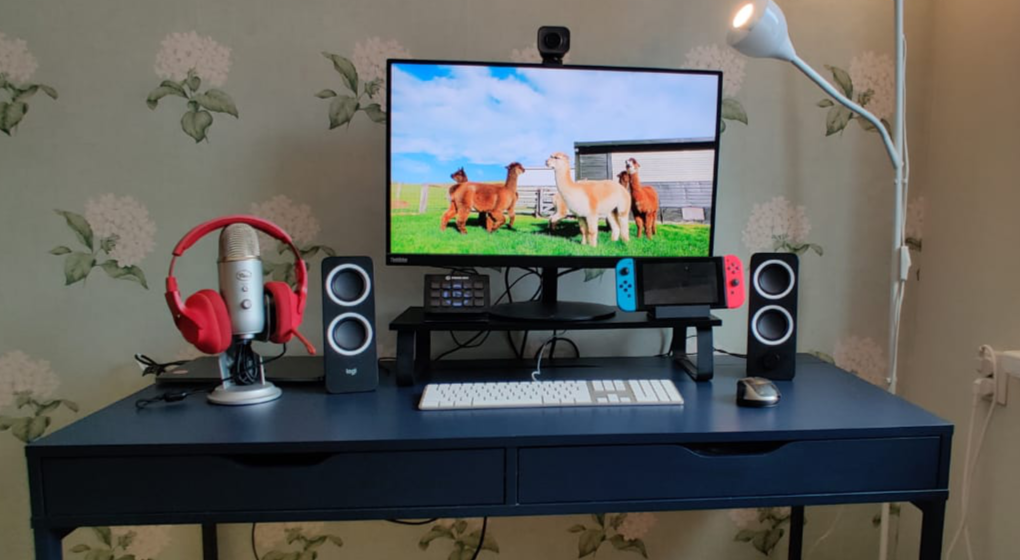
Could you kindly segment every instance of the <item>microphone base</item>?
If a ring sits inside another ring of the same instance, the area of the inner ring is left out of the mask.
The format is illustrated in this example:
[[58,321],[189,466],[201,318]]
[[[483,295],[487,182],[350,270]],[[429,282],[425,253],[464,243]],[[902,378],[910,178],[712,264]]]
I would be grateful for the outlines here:
[[226,381],[209,394],[207,398],[210,403],[234,406],[257,404],[268,402],[278,399],[282,394],[282,390],[270,382],[266,381],[260,384],[244,385],[239,385]]

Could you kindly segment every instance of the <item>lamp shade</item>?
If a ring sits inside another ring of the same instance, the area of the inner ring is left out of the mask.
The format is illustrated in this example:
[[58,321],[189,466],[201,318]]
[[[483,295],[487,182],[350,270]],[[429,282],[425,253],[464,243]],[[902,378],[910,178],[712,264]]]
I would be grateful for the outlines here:
[[746,56],[758,58],[773,58],[792,62],[797,56],[789,36],[785,16],[777,4],[772,0],[751,0],[741,4],[734,14],[727,37],[727,43]]

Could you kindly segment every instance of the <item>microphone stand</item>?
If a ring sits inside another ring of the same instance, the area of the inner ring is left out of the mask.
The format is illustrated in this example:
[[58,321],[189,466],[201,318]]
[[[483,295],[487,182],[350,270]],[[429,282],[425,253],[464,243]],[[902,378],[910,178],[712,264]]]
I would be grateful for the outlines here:
[[[251,347],[252,340],[239,337],[235,337],[227,350],[220,355],[218,361],[222,383],[212,392],[207,397],[209,402],[224,405],[242,405],[257,404],[272,401],[280,397],[282,393],[281,389],[265,379],[265,373],[262,358]],[[257,377],[254,381],[248,382],[235,376],[238,366],[249,367],[238,363],[243,360],[253,360],[257,368]]]

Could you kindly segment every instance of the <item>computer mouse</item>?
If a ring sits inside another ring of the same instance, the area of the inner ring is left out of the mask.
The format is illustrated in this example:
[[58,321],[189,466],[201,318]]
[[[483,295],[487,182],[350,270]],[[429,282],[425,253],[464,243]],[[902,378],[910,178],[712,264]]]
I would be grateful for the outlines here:
[[782,397],[778,389],[770,380],[759,377],[740,378],[737,382],[737,403],[739,406],[756,407],[764,407],[775,406]]

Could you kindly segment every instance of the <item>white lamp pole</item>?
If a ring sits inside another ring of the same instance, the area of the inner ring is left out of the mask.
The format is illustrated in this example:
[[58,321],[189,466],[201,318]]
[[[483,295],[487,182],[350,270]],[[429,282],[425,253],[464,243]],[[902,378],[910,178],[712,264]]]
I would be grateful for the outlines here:
[[[879,118],[841,93],[798,56],[789,37],[785,16],[774,0],[752,0],[742,4],[735,13],[727,38],[728,43],[739,52],[751,57],[776,59],[790,62],[835,100],[872,124],[880,134],[895,171],[893,242],[891,270],[888,353],[888,370],[889,392],[896,393],[898,380],[897,372],[899,331],[904,291],[910,268],[910,253],[904,242],[905,212],[905,201],[908,183],[906,174],[908,166],[905,138],[905,43],[903,12],[903,0],[895,0],[895,109],[892,138]],[[879,559],[886,560],[888,553],[890,504],[883,504]]]

